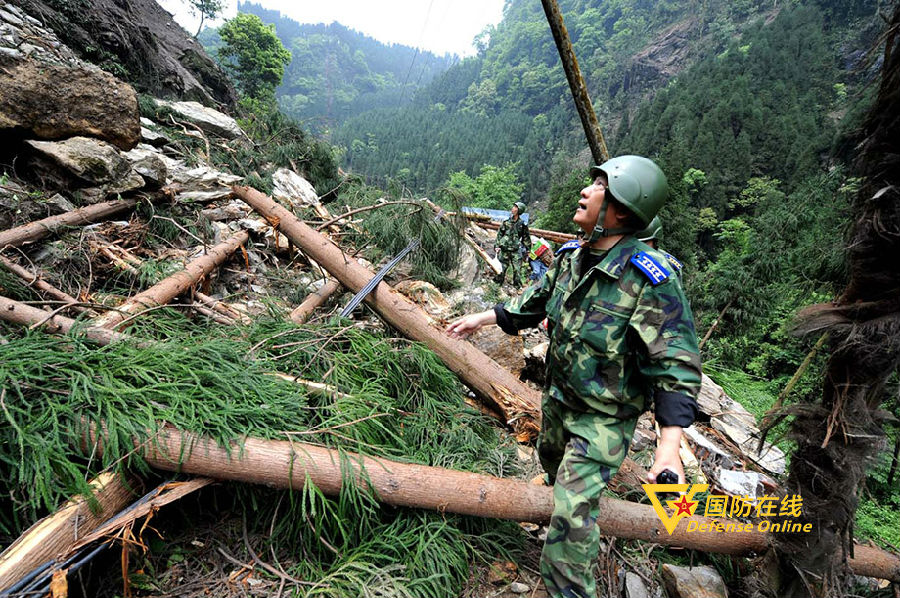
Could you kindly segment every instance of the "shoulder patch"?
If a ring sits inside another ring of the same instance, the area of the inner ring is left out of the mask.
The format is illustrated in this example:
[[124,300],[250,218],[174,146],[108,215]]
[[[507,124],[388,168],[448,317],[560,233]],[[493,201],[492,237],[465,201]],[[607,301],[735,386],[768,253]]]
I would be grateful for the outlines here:
[[581,245],[581,241],[577,240],[570,240],[564,244],[556,251],[555,255],[559,255],[566,251],[567,251],[579,248]]
[[659,251],[669,262],[676,272],[683,270],[683,264],[676,258],[672,255],[664,251]]
[[629,261],[632,263],[647,276],[653,286],[655,286],[666,280],[670,276],[670,272],[661,264],[656,261],[650,254],[642,251],[633,256]]

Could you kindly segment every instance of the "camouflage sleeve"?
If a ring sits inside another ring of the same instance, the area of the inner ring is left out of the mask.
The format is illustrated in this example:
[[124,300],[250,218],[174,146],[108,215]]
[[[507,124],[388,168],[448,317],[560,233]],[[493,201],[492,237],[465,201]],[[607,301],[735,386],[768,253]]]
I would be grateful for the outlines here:
[[674,277],[655,287],[649,284],[644,285],[638,300],[638,305],[628,325],[636,332],[644,349],[639,351],[638,366],[641,373],[648,382],[648,389],[654,400],[656,418],[661,426],[674,426],[687,427],[695,420],[697,412],[696,397],[700,388],[701,377],[700,358],[692,312],[679,281]]
[[507,303],[498,307],[503,309],[503,317],[498,317],[498,324],[502,321],[501,329],[510,334],[515,334],[518,330],[536,326],[546,317],[545,309],[547,301],[551,295],[557,278],[558,265],[562,260],[556,260],[540,281],[536,281],[527,287],[519,296],[514,298]]

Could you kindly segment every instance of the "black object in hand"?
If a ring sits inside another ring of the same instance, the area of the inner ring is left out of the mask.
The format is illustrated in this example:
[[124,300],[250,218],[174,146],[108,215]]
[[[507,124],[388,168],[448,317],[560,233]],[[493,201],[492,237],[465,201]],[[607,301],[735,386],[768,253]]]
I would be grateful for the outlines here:
[[656,475],[656,483],[663,484],[677,484],[679,480],[678,475],[674,472],[668,469],[666,469]]

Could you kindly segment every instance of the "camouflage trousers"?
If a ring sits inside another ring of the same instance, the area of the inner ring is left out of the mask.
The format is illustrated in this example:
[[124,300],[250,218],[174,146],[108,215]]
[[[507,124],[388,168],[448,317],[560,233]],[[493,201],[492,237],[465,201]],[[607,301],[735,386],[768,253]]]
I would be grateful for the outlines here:
[[501,249],[498,254],[498,260],[500,261],[502,269],[501,273],[496,277],[496,281],[502,284],[506,280],[507,271],[512,271],[512,284],[517,287],[521,287],[523,283],[522,278],[522,258],[516,251],[509,251]]
[[573,411],[557,400],[545,396],[543,400],[542,429],[538,444],[539,458],[553,485],[554,508],[540,562],[541,574],[549,594],[552,598],[596,598],[596,589],[593,567],[598,555],[600,536],[596,523],[599,512],[600,496],[626,456],[637,419],[621,420],[600,414]]

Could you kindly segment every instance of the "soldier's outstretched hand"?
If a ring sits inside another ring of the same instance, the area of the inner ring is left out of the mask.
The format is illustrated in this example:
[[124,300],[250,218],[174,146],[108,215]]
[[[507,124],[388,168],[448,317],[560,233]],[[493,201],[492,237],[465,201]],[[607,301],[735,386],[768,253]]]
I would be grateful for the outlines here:
[[485,325],[492,324],[496,324],[496,314],[492,309],[486,311],[468,315],[461,318],[453,322],[446,327],[445,332],[450,336],[454,338],[465,338]]

